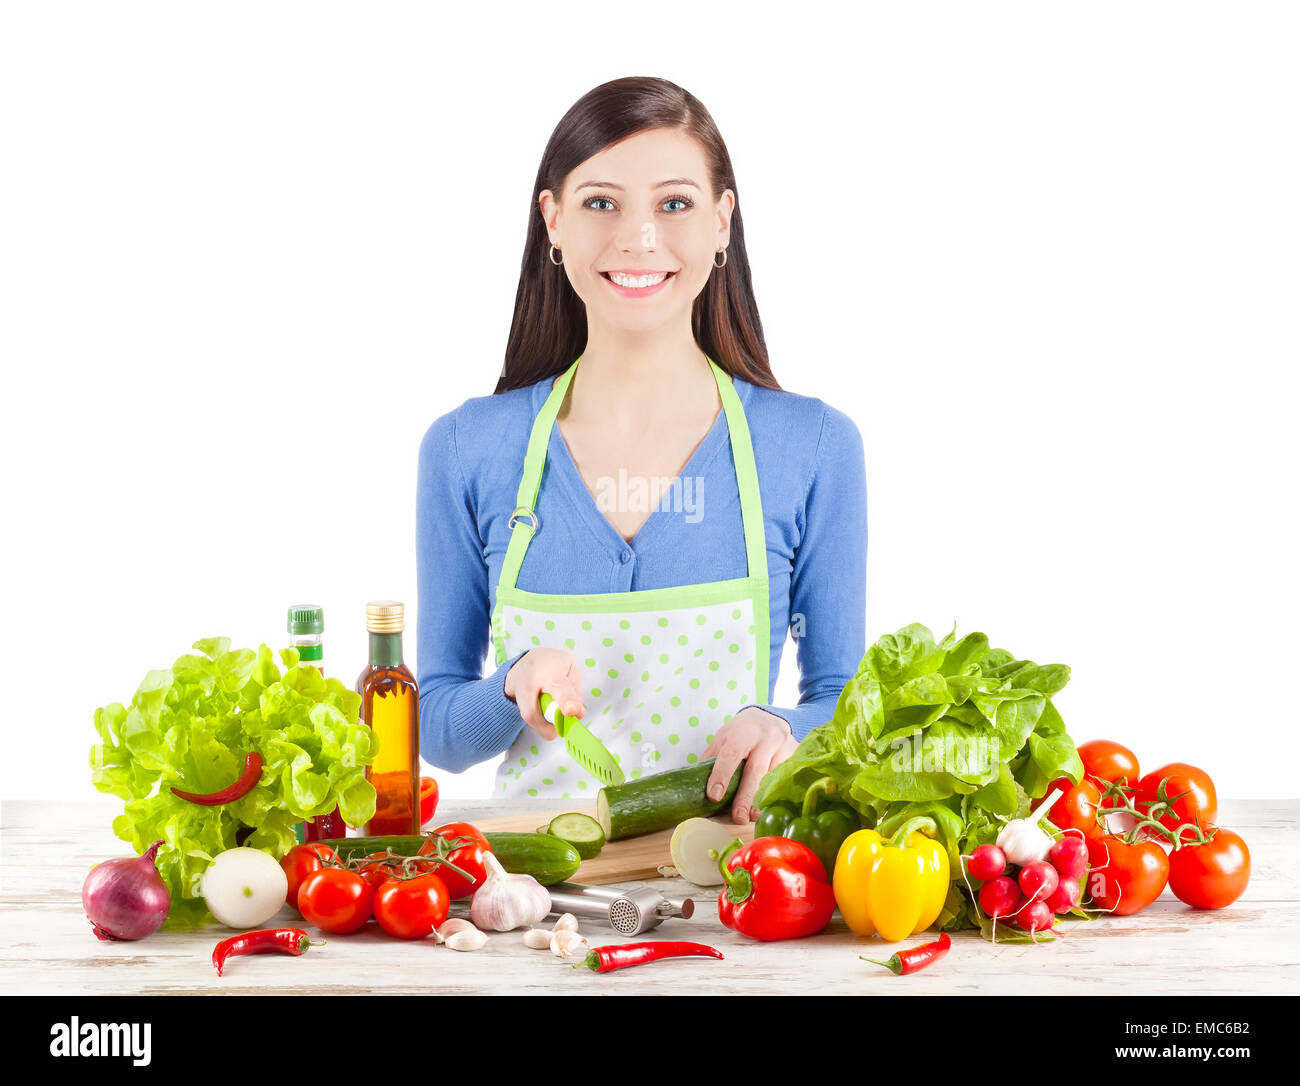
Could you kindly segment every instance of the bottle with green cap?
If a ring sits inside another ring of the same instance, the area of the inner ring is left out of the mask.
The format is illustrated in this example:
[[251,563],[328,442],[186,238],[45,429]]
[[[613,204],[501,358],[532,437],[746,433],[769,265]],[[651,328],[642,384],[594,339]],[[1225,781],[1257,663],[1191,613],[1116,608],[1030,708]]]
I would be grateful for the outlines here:
[[[324,675],[322,638],[324,627],[323,608],[313,604],[298,604],[290,607],[288,611],[288,629],[290,646],[298,650],[300,663],[313,665]],[[301,842],[345,837],[347,828],[338,809],[331,812],[300,824],[297,836]]]
[[292,605],[288,611],[288,629],[290,645],[298,650],[300,662],[314,664],[324,675],[322,634],[324,627],[323,608],[312,604]]

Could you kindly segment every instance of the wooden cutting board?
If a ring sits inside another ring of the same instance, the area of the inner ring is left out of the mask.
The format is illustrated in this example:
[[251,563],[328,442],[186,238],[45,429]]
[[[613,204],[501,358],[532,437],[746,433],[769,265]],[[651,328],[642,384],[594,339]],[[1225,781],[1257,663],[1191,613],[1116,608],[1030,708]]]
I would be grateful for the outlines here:
[[[670,828],[656,833],[607,843],[597,857],[583,862],[572,881],[588,885],[616,884],[664,877],[659,867],[670,867],[672,863],[670,845],[673,830]],[[560,813],[577,812],[595,816],[594,803],[504,817],[476,820],[474,824],[483,831],[534,832]],[[754,823],[739,827],[731,822],[728,815],[713,819],[735,829],[736,835],[746,844],[754,837]]]

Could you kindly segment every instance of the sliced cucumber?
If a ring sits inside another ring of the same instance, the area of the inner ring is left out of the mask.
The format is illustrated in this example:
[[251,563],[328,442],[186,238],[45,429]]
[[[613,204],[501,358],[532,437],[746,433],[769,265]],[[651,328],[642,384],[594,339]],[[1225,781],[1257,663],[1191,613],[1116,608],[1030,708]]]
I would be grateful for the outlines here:
[[576,849],[583,860],[591,859],[600,853],[606,841],[605,833],[599,822],[587,815],[574,812],[556,816],[549,825],[546,832],[553,836],[570,844]]
[[549,834],[549,823],[538,827],[535,831],[538,834],[544,835]]

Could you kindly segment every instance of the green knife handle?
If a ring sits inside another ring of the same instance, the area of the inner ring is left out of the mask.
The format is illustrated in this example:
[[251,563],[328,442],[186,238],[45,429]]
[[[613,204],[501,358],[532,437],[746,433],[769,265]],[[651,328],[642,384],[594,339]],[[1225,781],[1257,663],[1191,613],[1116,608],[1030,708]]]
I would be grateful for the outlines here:
[[539,707],[546,720],[554,725],[558,737],[562,738],[566,735],[571,718],[565,715],[549,693],[542,692],[539,699]]

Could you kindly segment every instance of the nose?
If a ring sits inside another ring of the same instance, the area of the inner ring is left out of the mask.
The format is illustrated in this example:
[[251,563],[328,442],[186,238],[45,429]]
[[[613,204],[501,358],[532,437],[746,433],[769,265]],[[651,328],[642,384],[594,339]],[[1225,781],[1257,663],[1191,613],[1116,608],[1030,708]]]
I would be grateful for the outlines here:
[[653,220],[643,216],[628,216],[627,221],[619,226],[615,241],[616,247],[625,254],[632,254],[642,252],[654,252],[656,243]]

